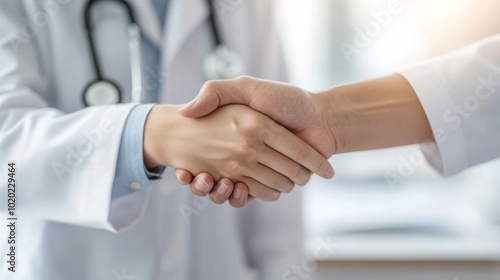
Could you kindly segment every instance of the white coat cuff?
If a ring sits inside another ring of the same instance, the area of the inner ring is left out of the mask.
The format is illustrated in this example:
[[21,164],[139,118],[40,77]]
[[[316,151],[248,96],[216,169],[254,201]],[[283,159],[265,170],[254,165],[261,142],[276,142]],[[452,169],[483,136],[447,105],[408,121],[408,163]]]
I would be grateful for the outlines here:
[[444,112],[453,108],[453,102],[445,85],[438,75],[432,68],[431,64],[421,64],[398,72],[406,78],[415,91],[426,114],[434,134],[435,142],[426,143],[421,145],[422,150],[430,164],[444,176],[449,176],[457,173],[467,168],[467,157],[466,153],[467,149],[461,128],[455,128],[445,119]]

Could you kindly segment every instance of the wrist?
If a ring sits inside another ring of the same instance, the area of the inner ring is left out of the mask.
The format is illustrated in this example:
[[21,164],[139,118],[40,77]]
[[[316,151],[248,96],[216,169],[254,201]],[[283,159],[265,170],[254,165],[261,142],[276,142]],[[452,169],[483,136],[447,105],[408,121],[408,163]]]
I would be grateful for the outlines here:
[[368,81],[335,87],[318,94],[319,103],[323,106],[323,114],[329,133],[335,140],[337,144],[337,153],[377,149],[419,143],[433,138],[429,123],[420,103],[413,89],[404,78],[398,75],[390,76]]
[[346,100],[341,99],[339,93],[342,89],[339,87],[335,87],[327,90],[318,92],[313,95],[317,107],[320,114],[320,121],[328,136],[331,143],[335,143],[334,148],[331,152],[331,155],[345,152],[349,143],[346,141],[351,138],[345,134],[349,131],[344,128],[348,127],[347,121],[352,121],[353,116],[349,116],[346,112],[347,104],[343,104]]
[[146,120],[144,131],[144,137],[143,152],[145,165],[148,170],[152,170],[159,166],[169,166],[170,162],[166,148],[169,142],[169,136],[176,123],[180,117],[177,112],[180,106],[170,105],[156,105],[151,111]]

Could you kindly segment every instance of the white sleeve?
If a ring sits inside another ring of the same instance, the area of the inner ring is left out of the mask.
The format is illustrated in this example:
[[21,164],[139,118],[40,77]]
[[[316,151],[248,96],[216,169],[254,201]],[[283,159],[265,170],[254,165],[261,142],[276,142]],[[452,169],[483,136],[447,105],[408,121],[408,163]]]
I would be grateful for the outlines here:
[[[115,204],[111,200],[111,194],[117,161],[118,150],[125,121],[133,106],[129,105],[106,106],[89,108],[68,114],[49,107],[44,97],[49,95],[47,83],[50,73],[40,61],[40,55],[35,38],[19,43],[16,39],[16,32],[21,29],[23,14],[21,1],[2,1],[0,5],[0,197],[7,198],[7,163],[13,160],[17,164],[16,180],[17,214],[20,216],[117,231],[110,218],[116,216],[111,209],[116,209],[133,217],[128,220],[118,219],[122,228],[139,217],[130,211],[141,212],[142,208],[138,206],[145,204],[144,194],[138,194],[139,199],[131,210],[123,211],[125,207]],[[5,214],[7,209],[1,207],[0,213]]]
[[472,45],[405,70],[400,73],[408,80],[415,90],[427,115],[435,136],[436,144],[423,145],[422,149],[431,164],[444,175],[452,175],[465,169],[500,157],[500,34],[483,40]]

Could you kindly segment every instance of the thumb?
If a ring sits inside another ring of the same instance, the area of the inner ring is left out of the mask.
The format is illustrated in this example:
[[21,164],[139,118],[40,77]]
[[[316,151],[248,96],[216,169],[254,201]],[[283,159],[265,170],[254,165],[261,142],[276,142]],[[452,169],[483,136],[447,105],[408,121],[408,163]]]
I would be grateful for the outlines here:
[[195,99],[179,110],[179,112],[183,117],[192,118],[202,117],[209,114],[222,106],[229,104],[238,104],[249,105],[250,98],[249,98],[244,82],[248,79],[252,79],[247,77],[242,77],[238,78],[225,80],[215,80],[206,82]]
[[211,94],[211,95],[200,92],[198,96],[179,110],[179,113],[183,116],[187,118],[196,118],[205,116],[216,110],[220,106],[219,98],[215,95]]

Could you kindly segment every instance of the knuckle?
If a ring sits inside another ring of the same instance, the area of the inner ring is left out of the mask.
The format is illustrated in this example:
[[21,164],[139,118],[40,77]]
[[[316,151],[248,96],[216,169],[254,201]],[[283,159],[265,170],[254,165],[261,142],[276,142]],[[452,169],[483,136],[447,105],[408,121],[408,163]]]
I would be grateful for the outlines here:
[[230,176],[224,176],[227,177],[232,177],[236,176],[240,174],[242,170],[242,167],[240,163],[234,160],[232,160],[227,163],[226,168],[227,174]]
[[255,143],[253,141],[249,140],[244,140],[238,145],[237,150],[236,152],[242,157],[247,160],[254,158],[255,158],[257,152]]
[[307,159],[308,149],[307,145],[304,143],[300,143],[296,148],[295,153],[295,157],[298,161],[302,161],[306,159]]
[[243,84],[247,84],[252,82],[255,79],[251,77],[246,75],[241,75],[237,77],[234,79]]
[[203,85],[201,91],[205,92],[209,92],[213,90],[215,90],[215,89],[217,85],[217,81],[209,80],[210,81],[206,81]]
[[261,84],[258,79],[255,78],[250,76],[244,75],[237,77],[236,79],[238,83],[249,91],[254,93],[257,92]]
[[274,139],[274,133],[270,130],[272,129],[266,128],[261,128],[260,130],[259,128],[258,134],[259,140],[263,143],[271,143]]
[[251,135],[255,135],[259,133],[263,128],[261,121],[259,116],[249,116],[245,121],[242,127],[245,132]]

